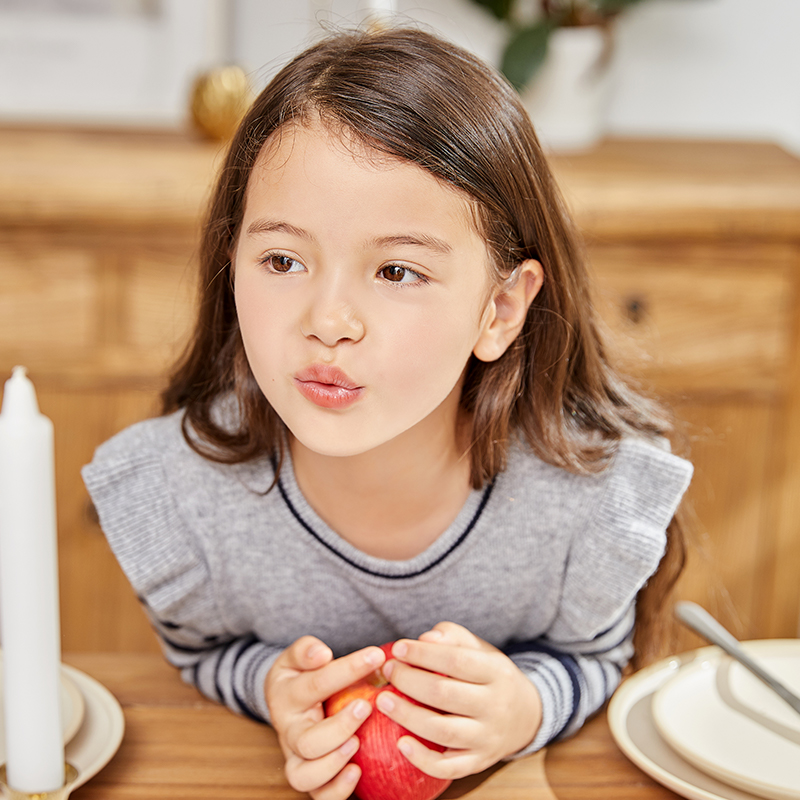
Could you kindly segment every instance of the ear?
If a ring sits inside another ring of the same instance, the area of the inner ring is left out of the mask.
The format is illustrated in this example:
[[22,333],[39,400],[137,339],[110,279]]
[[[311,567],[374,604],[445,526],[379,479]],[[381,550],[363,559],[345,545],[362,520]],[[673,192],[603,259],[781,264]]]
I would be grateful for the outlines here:
[[489,362],[499,359],[518,335],[522,329],[531,303],[541,289],[544,276],[541,264],[537,260],[529,259],[519,264],[510,278],[497,290],[486,309],[485,318],[481,333],[473,349],[474,355],[482,361]]

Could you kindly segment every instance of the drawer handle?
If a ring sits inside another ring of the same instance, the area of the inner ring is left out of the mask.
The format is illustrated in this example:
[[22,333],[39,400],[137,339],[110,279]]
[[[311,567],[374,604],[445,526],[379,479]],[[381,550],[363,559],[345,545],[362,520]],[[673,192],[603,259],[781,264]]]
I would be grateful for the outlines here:
[[643,297],[634,296],[627,299],[625,303],[625,314],[629,321],[635,324],[639,324],[643,322],[647,312],[647,304]]

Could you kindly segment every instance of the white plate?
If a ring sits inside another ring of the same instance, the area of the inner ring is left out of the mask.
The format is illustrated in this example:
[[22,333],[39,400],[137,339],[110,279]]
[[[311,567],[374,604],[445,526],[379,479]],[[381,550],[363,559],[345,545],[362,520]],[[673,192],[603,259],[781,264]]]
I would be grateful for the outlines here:
[[122,709],[115,697],[98,681],[77,669],[63,664],[62,668],[75,683],[85,699],[86,708],[83,722],[77,734],[66,747],[65,758],[78,770],[78,776],[72,788],[81,786],[103,768],[117,752],[123,737],[125,725]]
[[[65,743],[69,742],[77,732],[81,725],[85,711],[85,705],[83,696],[74,683],[64,672],[64,665],[62,665],[60,695],[62,730]],[[0,752],[5,753],[5,742],[4,707],[3,695],[0,691]],[[2,686],[2,663],[0,659],[0,686]]]
[[640,671],[624,681],[611,699],[608,710],[608,717],[611,734],[624,754],[644,772],[663,785],[689,800],[759,800],[757,796],[728,785],[701,771],[678,755],[660,736],[651,713],[651,704],[654,693],[677,673],[682,666],[718,656],[720,650],[715,647],[708,647],[666,659]]
[[[78,776],[72,788],[80,786],[90,779],[106,765],[117,751],[124,733],[124,719],[121,707],[116,699],[107,689],[94,679],[75,668],[62,664],[62,679],[66,679],[83,699],[84,710],[82,722],[75,734],[66,745],[65,759],[77,769]],[[0,750],[0,764],[5,761],[4,741]]]
[[[727,783],[771,800],[800,800],[800,715],[740,664],[723,653],[684,667],[654,694],[652,713],[659,734],[685,759],[709,774]],[[750,641],[742,645],[750,654],[792,690],[800,695],[800,641],[795,640]]]

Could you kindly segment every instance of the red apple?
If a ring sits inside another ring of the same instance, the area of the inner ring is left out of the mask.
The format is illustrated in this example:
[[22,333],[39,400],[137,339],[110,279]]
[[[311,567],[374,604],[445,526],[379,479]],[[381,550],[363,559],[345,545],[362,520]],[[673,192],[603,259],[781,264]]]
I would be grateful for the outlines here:
[[[373,711],[359,729],[357,735],[361,745],[351,760],[361,768],[362,773],[354,794],[361,800],[432,800],[437,797],[450,785],[451,781],[429,776],[410,763],[397,749],[397,742],[400,737],[413,734],[375,709],[375,699],[380,692],[389,691],[416,703],[387,682],[379,669],[368,677],[333,695],[324,704],[326,716],[333,715],[355,699],[362,698],[371,703]],[[415,736],[427,747],[441,752],[445,748]],[[392,642],[381,646],[388,660],[391,656]]]

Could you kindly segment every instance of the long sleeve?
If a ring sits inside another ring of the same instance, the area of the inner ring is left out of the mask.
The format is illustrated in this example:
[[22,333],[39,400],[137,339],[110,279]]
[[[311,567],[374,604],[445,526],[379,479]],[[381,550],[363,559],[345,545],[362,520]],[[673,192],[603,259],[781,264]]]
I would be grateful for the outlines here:
[[263,688],[267,673],[283,649],[261,642],[256,636],[249,634],[225,640],[217,636],[209,636],[165,620],[160,620],[145,606],[152,625],[159,638],[165,658],[180,671],[182,679],[213,701],[222,703],[235,712],[261,722],[271,723]]
[[659,565],[665,549],[667,528],[688,485],[692,472],[691,464],[664,451],[660,452],[636,439],[622,442],[598,505],[589,516],[587,526],[576,535],[570,547],[565,567],[558,613],[543,635],[532,641],[511,643],[504,650],[537,687],[542,699],[543,719],[535,740],[518,756],[532,752],[553,740],[575,733],[590,715],[599,709],[618,686],[623,670],[632,656],[636,594]]
[[221,614],[204,554],[185,524],[168,487],[168,479],[157,449],[124,447],[118,439],[101,446],[98,459],[83,469],[84,480],[97,509],[102,528],[117,558],[143,605],[158,636],[166,659],[181,670],[182,677],[211,699],[224,703],[235,712],[265,722],[270,720],[263,688],[267,672],[282,649],[259,641],[248,631],[232,630]]
[[526,755],[539,749],[554,740],[566,737],[577,731],[591,715],[601,708],[619,684],[623,670],[633,654],[634,606],[630,605],[616,624],[592,639],[584,642],[554,642],[545,637],[529,642],[517,643],[505,648],[505,652],[536,686],[542,700],[542,722],[534,741],[515,757]]

